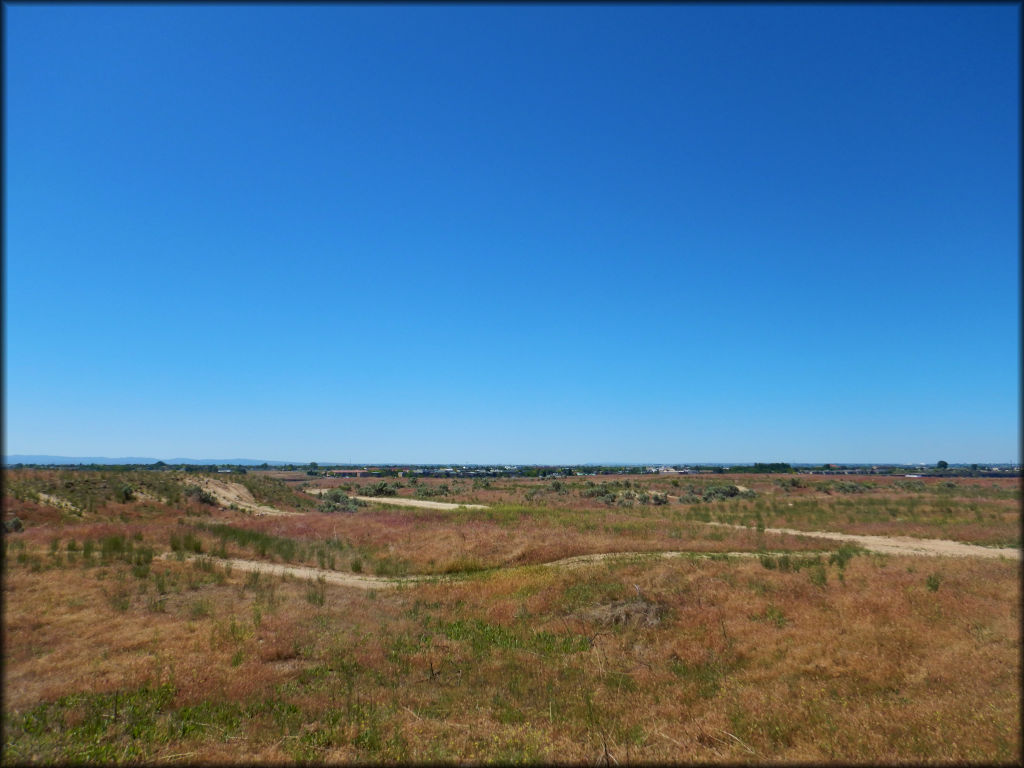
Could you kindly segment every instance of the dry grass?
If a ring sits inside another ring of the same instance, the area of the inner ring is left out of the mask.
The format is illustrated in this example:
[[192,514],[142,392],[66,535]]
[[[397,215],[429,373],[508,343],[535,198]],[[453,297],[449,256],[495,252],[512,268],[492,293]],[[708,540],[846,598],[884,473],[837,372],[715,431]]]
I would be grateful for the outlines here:
[[[912,479],[884,476],[823,476],[712,474],[674,477],[658,475],[622,475],[554,481],[524,478],[499,478],[487,481],[487,488],[471,480],[422,478],[413,486],[407,477],[390,479],[399,496],[412,498],[424,488],[448,488],[447,495],[429,497],[436,500],[494,505],[518,505],[544,510],[551,508],[584,514],[590,520],[593,514],[619,510],[650,519],[704,519],[751,524],[758,512],[767,526],[817,530],[826,522],[828,530],[857,534],[900,535],[950,539],[991,546],[1020,546],[1020,487],[1018,478],[930,478]],[[666,507],[638,504],[622,508],[585,495],[588,490],[601,485],[627,485],[642,492],[668,493],[671,503]],[[754,491],[756,497],[705,504],[680,504],[678,499],[716,485],[738,485]],[[353,495],[380,481],[376,478],[317,479],[314,485],[350,488]],[[786,487],[781,484],[796,479],[802,487]]]
[[[343,541],[344,568],[352,556],[406,562],[410,571],[443,571],[459,561],[467,573],[447,582],[411,584],[379,593],[227,571],[217,560],[156,559],[144,565],[98,551],[105,536],[164,553],[172,535],[193,531],[209,552],[218,541],[181,510],[120,509],[113,518],[65,521],[44,505],[23,502],[17,508],[28,529],[4,539],[4,762],[115,762],[180,758],[192,762],[726,762],[1017,762],[1020,757],[1020,562],[898,557],[800,552],[821,542],[705,527],[682,516],[682,506],[576,509],[572,505],[443,513],[365,508],[353,514],[257,518],[221,509],[216,519],[295,542]],[[631,557],[575,567],[550,568],[533,565],[569,555],[628,550],[758,551],[791,550],[786,560]],[[97,550],[86,566],[81,549],[87,539]],[[474,571],[478,565],[519,566]]]

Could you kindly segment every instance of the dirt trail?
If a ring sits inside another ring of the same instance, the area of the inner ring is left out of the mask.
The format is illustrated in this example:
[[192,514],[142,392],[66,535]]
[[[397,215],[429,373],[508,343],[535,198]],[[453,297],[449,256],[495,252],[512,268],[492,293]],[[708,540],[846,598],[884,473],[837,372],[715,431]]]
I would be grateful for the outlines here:
[[[367,590],[392,588],[418,582],[433,582],[450,580],[458,577],[451,575],[415,575],[400,577],[383,577],[327,570],[308,566],[278,564],[236,558],[218,559],[214,561],[229,565],[233,570],[265,573],[278,576],[288,575],[296,578],[310,580],[322,579],[327,583]],[[840,537],[844,540],[853,540],[870,550],[887,554],[938,556],[967,556],[1020,558],[1020,551],[1011,549],[992,549],[946,541],[936,542],[909,538],[907,544],[894,544],[895,539],[901,541],[907,537],[874,537],[818,532],[820,538]],[[721,553],[682,551],[650,551],[646,552],[619,552],[579,555],[540,564],[539,567],[561,567],[574,568],[615,559],[644,558],[690,558],[707,559],[723,557],[758,557],[766,553],[754,552],[725,552]],[[810,535],[806,532],[786,529],[767,529],[765,531]],[[804,556],[817,554],[808,550],[793,554]],[[173,559],[175,553],[164,553],[163,559]],[[530,567],[539,566],[508,566],[500,569]]]
[[[213,558],[214,562],[231,566],[232,570],[266,573],[275,576],[289,575],[296,578],[310,580],[322,579],[327,583],[363,589],[384,589],[417,582],[450,580],[458,577],[451,575],[414,575],[398,577],[382,577],[327,570],[309,566],[289,565],[234,558]],[[577,567],[607,560],[637,557],[658,557],[662,558],[691,557],[707,559],[713,557],[754,557],[760,554],[752,552],[702,553],[682,551],[626,552],[604,553],[575,556],[532,566],[508,566],[501,569],[531,567]],[[162,555],[162,559],[171,560],[176,556],[170,552]],[[190,560],[196,556],[188,555],[185,559]]]
[[[814,537],[855,543],[870,551],[886,554],[899,555],[969,557],[1021,559],[1021,550],[1013,548],[995,548],[942,539],[927,539],[905,536],[885,536],[848,534],[824,531],[808,531],[784,528],[764,528],[765,533],[786,534]],[[716,526],[750,530],[746,526],[711,522],[704,524]]]
[[[487,509],[486,505],[459,503],[438,502],[400,497],[381,497],[353,496],[352,498],[367,502],[374,503],[442,510],[452,510],[462,507],[473,509]],[[321,495],[335,489],[319,488],[308,488],[305,492],[316,495]]]
[[[1020,559],[1021,551],[1011,548],[991,548],[945,540],[931,540],[908,537],[889,537],[847,534],[818,531],[812,532],[789,529],[766,528],[764,532],[798,535],[853,542],[871,551],[892,555],[973,557]],[[277,564],[236,558],[218,559],[218,563],[231,564],[233,570],[268,573],[279,576],[285,575],[308,580],[322,579],[327,583],[363,589],[384,589],[422,581],[444,581],[454,577],[450,575],[415,575],[400,577],[382,577],[335,571],[306,566]],[[564,567],[573,568],[615,559],[642,558],[674,558],[759,557],[765,552],[736,552],[648,551],[644,552],[618,552],[578,555],[540,564],[539,567]],[[746,527],[720,523],[706,523],[714,526],[744,529]],[[802,551],[792,554],[809,556],[815,552]],[[167,560],[174,557],[173,553],[165,553],[162,557]],[[501,569],[533,566],[506,566]]]
[[[223,559],[215,557],[214,562],[231,566],[232,570],[265,573],[278,576],[287,575],[301,579],[314,580],[321,578],[327,583],[364,589],[392,588],[404,583],[413,582],[435,577],[414,576],[398,577],[380,577],[334,571],[305,566],[286,565],[250,560],[231,558]],[[167,553],[161,556],[165,559],[173,559],[174,553]],[[191,555],[185,559],[194,559]]]
[[[720,557],[759,557],[765,554],[779,555],[781,552],[761,552],[739,551],[718,553],[714,552],[672,551],[639,551],[637,552],[617,552],[580,555],[540,564],[543,567],[573,567],[590,564],[613,559],[625,559],[637,557],[662,558],[666,559],[686,557],[690,558],[705,559]],[[797,554],[802,555],[823,554],[813,551],[803,550]]]
[[268,515],[286,516],[297,514],[258,503],[248,489],[241,484],[203,477],[185,479],[187,483],[197,485],[208,492],[217,499],[221,506],[228,507],[234,505],[244,510],[252,512],[257,516]]

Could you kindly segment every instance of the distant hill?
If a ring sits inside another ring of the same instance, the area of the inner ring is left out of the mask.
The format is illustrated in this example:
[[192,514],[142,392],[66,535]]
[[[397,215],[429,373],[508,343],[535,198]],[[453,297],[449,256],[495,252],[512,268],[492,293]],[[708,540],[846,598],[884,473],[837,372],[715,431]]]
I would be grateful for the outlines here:
[[[99,464],[109,465],[126,464],[153,464],[162,460],[151,457],[122,457],[118,458],[100,457],[75,457],[44,455],[24,455],[16,454],[4,457],[3,465],[24,464],[50,464],[54,465]],[[295,464],[295,462],[276,461],[249,459],[205,459],[172,458],[163,460],[167,464],[220,465],[250,465],[257,466],[265,463],[272,466]]]

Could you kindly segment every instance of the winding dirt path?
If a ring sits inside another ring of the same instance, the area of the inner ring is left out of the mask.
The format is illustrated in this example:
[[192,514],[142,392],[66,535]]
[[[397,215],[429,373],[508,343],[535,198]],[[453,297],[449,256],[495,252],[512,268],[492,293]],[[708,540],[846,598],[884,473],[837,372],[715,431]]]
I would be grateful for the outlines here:
[[[328,570],[308,566],[290,565],[235,558],[211,558],[215,564],[229,565],[233,571],[258,572],[280,577],[285,575],[304,580],[322,580],[326,583],[363,589],[381,589],[392,588],[411,583],[447,581],[457,578],[459,574],[414,575],[395,577],[383,577]],[[511,568],[548,567],[578,567],[603,561],[636,557],[665,558],[686,557],[706,559],[714,557],[756,557],[763,553],[748,552],[702,553],[683,551],[619,552],[582,555],[534,565],[497,566],[494,570],[507,570]],[[172,560],[176,554],[169,552],[161,555],[161,559]],[[189,554],[184,560],[192,560],[197,557]],[[812,552],[801,552],[801,554],[816,554]]]
[[[1020,551],[1008,548],[989,548],[943,540],[925,540],[908,537],[888,537],[801,531],[793,529],[766,529],[766,532],[814,536],[827,539],[852,541],[871,551],[893,555],[973,557],[1020,559]],[[384,577],[328,570],[308,566],[279,564],[235,558],[223,559],[218,558],[214,561],[230,566],[233,570],[264,573],[281,577],[286,575],[305,580],[322,580],[326,583],[361,589],[386,589],[419,582],[434,582],[451,580],[458,575],[414,575],[399,577]],[[539,567],[560,567],[575,568],[615,559],[642,558],[687,558],[708,559],[720,557],[758,557],[764,554],[781,554],[777,552],[741,552],[707,553],[687,551],[649,551],[600,553],[574,556],[536,565],[500,566],[495,569]],[[745,527],[716,523],[707,523],[716,526],[738,528]],[[801,556],[820,554],[811,551],[792,553]],[[162,557],[169,560],[173,557],[173,553],[165,553]]]

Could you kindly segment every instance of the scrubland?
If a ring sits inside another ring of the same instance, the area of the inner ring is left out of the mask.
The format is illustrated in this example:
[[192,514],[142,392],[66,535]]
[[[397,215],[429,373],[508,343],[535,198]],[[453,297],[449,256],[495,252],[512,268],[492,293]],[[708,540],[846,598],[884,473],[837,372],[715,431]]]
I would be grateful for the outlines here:
[[[1020,486],[1000,480],[958,480],[955,486],[882,480],[852,491],[820,478],[727,476],[468,481],[390,480],[387,491],[403,496],[489,504],[489,509],[442,512],[371,504],[333,513],[293,485],[253,473],[246,479],[255,500],[292,514],[262,516],[219,506],[171,473],[5,471],[4,518],[19,517],[25,530],[4,536],[4,762],[553,762],[619,764],[658,762],[1018,762],[1020,758],[1020,560],[884,556],[815,537],[770,535],[765,527],[909,535],[1019,548]],[[228,557],[391,579],[389,587],[366,589],[230,568]],[[331,481],[348,493],[373,492],[380,480]],[[606,552],[601,562],[548,566],[555,559]],[[744,528],[708,527],[707,522],[733,522]],[[690,554],[667,559],[655,555],[668,550]]]

